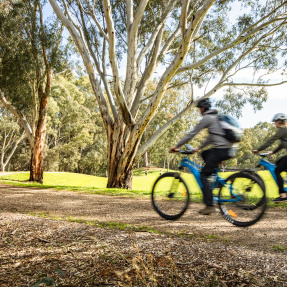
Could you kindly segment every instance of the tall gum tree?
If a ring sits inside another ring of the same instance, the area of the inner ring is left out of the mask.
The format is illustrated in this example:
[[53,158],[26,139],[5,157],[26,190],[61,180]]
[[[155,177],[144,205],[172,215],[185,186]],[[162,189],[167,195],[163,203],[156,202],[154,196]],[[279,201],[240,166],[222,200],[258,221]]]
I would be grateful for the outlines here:
[[[144,131],[153,118],[167,89],[172,86],[189,83],[193,91],[194,85],[205,86],[205,91],[201,97],[209,97],[222,88],[242,87],[249,88],[245,91],[249,96],[244,100],[253,103],[255,98],[258,105],[266,97],[265,86],[284,83],[284,81],[269,84],[259,72],[268,73],[279,68],[280,60],[276,58],[279,52],[285,54],[285,31],[286,19],[285,1],[183,0],[179,1],[173,0],[116,0],[71,0],[49,0],[54,11],[69,32],[81,56],[100,108],[107,135],[108,173],[108,187],[123,188],[131,188],[132,171],[136,163],[155,141],[196,104],[192,92],[188,104],[170,120],[158,128],[155,133],[141,142]],[[154,76],[157,71],[158,82],[154,92],[148,98],[148,104],[142,107],[147,83]],[[239,72],[250,68],[255,76],[248,82],[237,82],[235,76]],[[229,12],[235,4],[245,7],[233,23]],[[121,78],[121,70],[125,70],[125,79]],[[121,59],[125,53],[125,68]],[[108,79],[111,74],[112,80]]]
[[18,2],[8,1],[3,1],[4,8],[1,12],[0,29],[0,45],[1,49],[0,78],[0,101],[7,110],[16,117],[25,132],[31,148],[30,181],[43,182],[43,171],[44,149],[46,134],[47,111],[50,94],[53,75],[55,68],[59,64],[56,60],[58,56],[61,38],[61,28],[51,22],[49,27],[44,23],[42,2],[38,0],[30,1],[23,0]]

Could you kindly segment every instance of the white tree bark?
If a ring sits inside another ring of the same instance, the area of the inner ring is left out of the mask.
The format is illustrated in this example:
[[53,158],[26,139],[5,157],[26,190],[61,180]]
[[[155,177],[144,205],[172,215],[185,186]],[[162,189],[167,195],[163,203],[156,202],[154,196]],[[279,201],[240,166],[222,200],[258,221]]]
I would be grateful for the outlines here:
[[8,110],[20,121],[25,131],[27,137],[31,146],[33,146],[34,142],[32,131],[32,130],[28,122],[23,114],[18,111],[15,107],[13,107],[11,103],[5,98],[4,94],[0,89],[0,101],[6,108]]
[[[10,135],[10,139],[8,143],[6,143],[6,141],[7,137],[5,137],[2,147],[1,152],[1,171],[4,172],[6,168],[6,167],[14,153],[16,149],[19,144],[25,137],[25,132],[23,132],[20,137],[16,138],[15,139],[15,135]],[[7,153],[8,149],[10,148],[12,143],[13,143],[13,146],[11,150]],[[5,156],[6,154],[6,158],[5,160]],[[14,144],[13,142],[14,140]]]

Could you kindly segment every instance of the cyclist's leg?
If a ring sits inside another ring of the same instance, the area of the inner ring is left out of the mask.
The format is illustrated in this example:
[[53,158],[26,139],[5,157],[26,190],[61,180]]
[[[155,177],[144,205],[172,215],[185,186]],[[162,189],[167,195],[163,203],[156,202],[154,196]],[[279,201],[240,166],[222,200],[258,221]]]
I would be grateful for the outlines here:
[[206,206],[213,206],[213,197],[211,183],[210,185],[209,179],[210,175],[218,168],[220,162],[226,160],[230,158],[229,153],[229,149],[215,149],[213,148],[202,152],[202,156],[205,162],[205,165],[201,171],[201,179],[203,187],[202,189],[203,195],[203,200]]
[[281,197],[282,195],[283,193],[285,198],[286,194],[286,192],[284,190],[284,185],[283,178],[281,176],[281,172],[285,171],[287,168],[287,156],[285,156],[281,158],[276,162],[277,166],[275,170],[275,172],[278,184],[279,189],[279,193]]
[[213,198],[212,191],[209,180],[209,177],[216,168],[215,162],[217,161],[215,159],[216,155],[213,149],[209,149],[204,151],[203,151],[201,155],[205,163],[205,164],[200,174],[203,187],[202,189],[203,197],[203,202],[204,202],[206,206],[213,206]]

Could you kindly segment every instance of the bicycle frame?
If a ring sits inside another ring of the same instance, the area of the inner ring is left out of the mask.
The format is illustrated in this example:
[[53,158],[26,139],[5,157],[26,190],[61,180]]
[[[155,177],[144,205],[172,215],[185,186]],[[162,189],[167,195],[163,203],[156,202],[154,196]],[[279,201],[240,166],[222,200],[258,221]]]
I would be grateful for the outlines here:
[[[219,183],[226,187],[228,187],[229,190],[231,195],[235,197],[234,199],[220,199],[216,196],[214,196],[214,199],[215,203],[226,202],[237,202],[242,199],[241,198],[241,197],[233,193],[233,189],[231,184],[227,184],[225,180],[226,179],[221,178],[218,174],[219,169],[216,169],[215,174],[216,178],[214,182],[213,183],[212,189],[213,189],[217,188]],[[200,175],[200,169],[203,167],[193,162],[187,158],[183,158],[181,162],[180,168],[185,167],[189,169],[189,170],[194,176],[201,190],[203,187]]]
[[[261,158],[260,162],[259,162],[258,166],[264,166],[271,174],[277,185],[278,185],[278,182],[276,177],[275,170],[277,166],[274,164],[266,160]],[[284,188],[285,192],[287,192],[287,187]],[[287,170],[286,171],[287,173]]]

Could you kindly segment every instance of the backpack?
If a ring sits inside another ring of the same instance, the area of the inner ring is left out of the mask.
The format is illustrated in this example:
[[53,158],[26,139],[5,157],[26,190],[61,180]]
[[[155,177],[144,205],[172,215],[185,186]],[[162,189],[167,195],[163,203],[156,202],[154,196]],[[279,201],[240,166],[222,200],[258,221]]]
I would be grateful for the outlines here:
[[236,143],[240,142],[241,138],[243,135],[243,131],[240,127],[238,121],[233,117],[229,115],[219,115],[217,116],[221,127],[223,131],[223,135],[222,136],[230,142],[232,143]]

